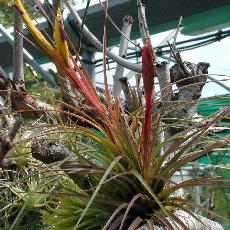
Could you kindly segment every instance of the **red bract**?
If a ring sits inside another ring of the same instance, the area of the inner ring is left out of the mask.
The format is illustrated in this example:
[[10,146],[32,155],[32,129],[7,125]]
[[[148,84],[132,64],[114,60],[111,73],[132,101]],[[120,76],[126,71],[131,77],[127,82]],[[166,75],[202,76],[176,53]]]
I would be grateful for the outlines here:
[[146,43],[144,46],[142,54],[142,74],[144,86],[146,105],[145,115],[143,123],[143,137],[142,162],[142,166],[144,171],[147,170],[148,172],[148,167],[147,167],[150,161],[150,154],[151,148],[150,144],[151,132],[152,118],[151,120],[153,102],[152,95],[154,84],[155,73],[154,62],[154,58],[152,45],[150,43]]
[[142,55],[142,73],[144,84],[144,88],[146,97],[149,97],[151,94],[152,96],[152,89],[153,91],[155,73],[154,62],[153,48],[151,44],[150,43],[146,43],[143,48]]

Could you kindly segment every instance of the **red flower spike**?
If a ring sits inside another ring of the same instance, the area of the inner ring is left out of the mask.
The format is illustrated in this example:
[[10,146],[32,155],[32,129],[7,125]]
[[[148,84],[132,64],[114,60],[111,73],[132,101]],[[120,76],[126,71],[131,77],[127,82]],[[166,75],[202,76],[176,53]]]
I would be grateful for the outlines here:
[[154,62],[153,48],[151,44],[150,43],[146,43],[143,48],[142,55],[142,74],[144,86],[146,104],[145,115],[143,123],[143,131],[142,136],[143,134],[142,163],[142,167],[144,171],[148,171],[148,166],[150,167],[151,154],[150,141],[151,135],[152,117],[151,119],[152,112],[153,100],[152,95],[154,84],[155,73]]

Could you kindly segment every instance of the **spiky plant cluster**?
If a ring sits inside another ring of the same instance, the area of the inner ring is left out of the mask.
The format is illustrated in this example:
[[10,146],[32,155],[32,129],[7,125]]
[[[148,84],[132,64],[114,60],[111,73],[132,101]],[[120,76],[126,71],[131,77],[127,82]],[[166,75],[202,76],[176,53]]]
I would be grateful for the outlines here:
[[[217,123],[229,112],[229,108],[225,108],[221,113],[207,119],[202,119],[199,123],[190,121],[189,126],[178,130],[176,134],[159,143],[159,136],[173,126],[164,122],[175,109],[174,107],[161,105],[161,100],[153,97],[154,81],[156,74],[154,63],[153,47],[147,41],[144,45],[142,55],[142,73],[145,95],[145,106],[139,108],[131,114],[126,112],[121,102],[116,98],[103,102],[92,84],[77,52],[72,55],[67,44],[68,38],[65,32],[60,9],[58,10],[54,25],[54,42],[49,42],[33,23],[29,15],[20,0],[15,0],[15,6],[21,14],[25,24],[40,48],[56,66],[63,78],[68,78],[77,91],[81,93],[90,112],[83,112],[81,108],[70,106],[71,111],[60,111],[70,117],[75,119],[75,123],[64,123],[60,117],[61,123],[54,128],[59,133],[53,134],[58,136],[75,157],[71,156],[49,166],[53,169],[48,173],[43,174],[42,168],[37,177],[29,178],[26,187],[19,183],[11,188],[11,192],[25,202],[21,212],[27,207],[34,209],[38,207],[43,216],[43,220],[48,229],[95,229],[135,229],[145,223],[164,226],[170,229],[188,229],[187,225],[173,212],[178,209],[187,213],[198,221],[203,222],[191,212],[189,207],[196,207],[216,215],[195,202],[184,197],[176,195],[177,190],[184,189],[189,193],[194,186],[229,186],[228,180],[224,180],[218,177],[196,178],[179,183],[172,182],[172,176],[186,164],[210,152],[214,149],[229,145],[229,139],[207,140],[206,136],[209,128]],[[21,213],[19,211],[16,221],[20,218]],[[39,182],[32,182],[34,178]],[[108,87],[105,92],[109,94]],[[81,63],[82,69],[77,63]]]

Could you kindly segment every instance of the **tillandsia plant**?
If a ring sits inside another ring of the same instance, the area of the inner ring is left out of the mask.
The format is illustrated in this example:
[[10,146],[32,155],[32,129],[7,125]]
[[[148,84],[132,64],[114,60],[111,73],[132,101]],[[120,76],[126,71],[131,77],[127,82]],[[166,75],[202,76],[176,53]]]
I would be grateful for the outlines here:
[[[50,22],[54,31],[53,40],[47,39],[34,24],[24,6],[20,0],[15,0],[14,5],[20,13],[28,29],[40,48],[56,66],[60,75],[72,82],[73,86],[83,97],[89,111],[69,105],[70,111],[54,110],[72,117],[76,120],[75,124],[62,124],[63,133],[69,137],[66,130],[71,131],[73,135],[80,137],[78,143],[71,143],[75,150],[76,156],[59,165],[62,170],[68,172],[71,179],[63,177],[63,181],[59,180],[59,190],[55,193],[47,191],[51,195],[57,196],[47,208],[42,210],[44,221],[49,229],[136,229],[146,223],[151,230],[154,225],[169,229],[189,229],[189,225],[175,213],[179,209],[208,229],[207,223],[191,212],[189,207],[195,207],[208,212],[215,216],[213,212],[180,195],[176,195],[178,190],[183,189],[189,193],[194,186],[230,186],[228,179],[224,180],[218,177],[196,178],[179,183],[172,182],[172,177],[182,166],[210,152],[214,149],[229,145],[229,139],[208,140],[206,136],[209,128],[221,120],[230,111],[228,106],[212,117],[197,122],[189,121],[190,126],[182,128],[176,127],[177,133],[159,142],[159,135],[177,125],[167,122],[175,109],[169,106],[162,104],[161,100],[156,98],[154,88],[154,81],[157,76],[158,67],[155,63],[153,46],[146,40],[142,52],[142,74],[145,97],[145,106],[139,108],[130,115],[125,109],[121,101],[116,97],[112,100],[108,87],[106,87],[106,103],[103,102],[93,85],[86,71],[78,53],[72,46],[65,31],[61,12],[58,8],[54,23]],[[90,145],[83,143],[82,136],[91,141]],[[17,195],[19,190],[14,187],[13,192]],[[70,52],[68,43],[72,47]]]

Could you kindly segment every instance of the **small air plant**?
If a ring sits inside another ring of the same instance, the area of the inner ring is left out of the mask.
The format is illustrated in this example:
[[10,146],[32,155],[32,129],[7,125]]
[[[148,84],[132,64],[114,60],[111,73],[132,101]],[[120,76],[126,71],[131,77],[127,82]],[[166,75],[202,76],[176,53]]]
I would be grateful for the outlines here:
[[[159,99],[154,99],[153,95],[156,70],[154,63],[153,47],[147,41],[144,45],[142,53],[142,75],[144,84],[145,100],[145,107],[139,109],[131,114],[126,113],[118,97],[110,101],[110,105],[103,103],[84,68],[78,53],[74,51],[75,58],[68,49],[68,37],[65,32],[60,8],[57,13],[54,25],[54,41],[51,42],[36,28],[20,0],[15,0],[15,6],[21,14],[25,24],[40,48],[56,66],[60,74],[70,80],[77,91],[81,93],[90,109],[90,115],[82,112],[80,108],[74,108],[73,116],[87,124],[91,128],[76,124],[69,127],[77,135],[82,135],[94,142],[92,146],[85,146],[84,151],[78,146],[78,158],[73,160],[79,177],[84,176],[88,186],[80,180],[71,180],[63,182],[62,196],[44,213],[44,222],[52,229],[135,229],[146,223],[150,226],[154,224],[171,229],[188,229],[187,225],[173,212],[178,209],[184,211],[201,223],[202,221],[189,210],[189,207],[197,207],[209,213],[215,214],[191,200],[174,194],[180,189],[184,189],[188,192],[195,186],[229,186],[228,180],[223,181],[220,177],[196,178],[182,182],[178,184],[171,181],[172,176],[184,165],[210,152],[214,149],[229,144],[229,139],[214,140],[204,143],[202,149],[195,148],[200,141],[204,141],[208,129],[222,118],[226,111],[222,114],[189,127],[169,138],[159,143],[158,136],[169,127],[163,126],[161,120],[167,114],[160,108],[153,107],[154,103],[159,103]],[[81,67],[76,63],[81,63]],[[163,153],[159,154],[162,149]]]

